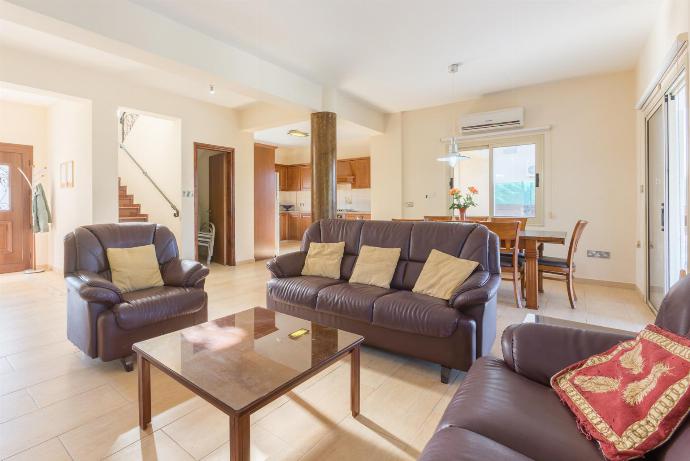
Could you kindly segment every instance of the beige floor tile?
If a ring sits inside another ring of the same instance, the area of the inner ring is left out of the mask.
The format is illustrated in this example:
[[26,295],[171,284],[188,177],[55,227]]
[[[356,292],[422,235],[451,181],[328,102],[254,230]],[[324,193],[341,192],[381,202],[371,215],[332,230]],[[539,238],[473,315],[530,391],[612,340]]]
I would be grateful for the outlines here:
[[200,398],[194,398],[173,405],[169,402],[158,400],[152,401],[152,425],[145,431],[139,430],[138,413],[138,403],[130,403],[68,432],[59,437],[74,460],[81,461],[101,459],[118,451],[187,414],[204,404]]
[[7,461],[71,461],[70,456],[57,438],[53,438],[47,441],[29,449],[7,459]]
[[4,423],[0,424],[0,456],[9,456],[48,440],[111,411],[125,404],[126,400],[114,390],[108,386],[103,386],[80,395],[66,399],[48,407],[42,408]]
[[23,389],[0,397],[0,423],[7,421],[37,409],[37,405],[28,393]]
[[374,460],[381,461],[408,460],[415,461],[420,453],[405,442],[361,415],[357,420],[349,418],[345,420],[319,441],[301,460],[306,461],[329,461]]
[[108,363],[75,371],[26,388],[28,392],[40,407],[44,407],[69,397],[77,395],[108,383],[113,375],[122,371],[117,363],[119,369],[115,369],[116,364],[112,363]]
[[227,415],[209,404],[205,404],[167,426],[162,430],[196,459],[200,459],[212,452],[229,439],[229,420]]
[[[262,428],[254,425],[251,429],[250,441],[251,445],[250,452],[250,457],[251,461],[295,461],[301,458],[303,454],[295,449],[288,443],[280,439]],[[229,443],[225,442],[224,444],[202,459],[202,461],[227,461],[230,457],[230,452]]]
[[123,449],[111,456],[104,459],[110,461],[192,461],[195,459],[185,451],[165,434],[161,431],[157,431],[151,435],[144,438]]
[[42,366],[25,369],[24,368],[4,373],[0,382],[0,396],[17,390],[35,385],[51,379],[65,375],[71,372],[83,369],[89,365],[88,361],[77,356],[77,355],[70,354],[63,356],[57,357]]
[[7,356],[7,359],[15,369],[31,368],[43,363],[48,362],[57,357],[70,354],[73,354],[79,350],[71,343],[67,339],[54,343],[34,348],[24,352],[21,352]]

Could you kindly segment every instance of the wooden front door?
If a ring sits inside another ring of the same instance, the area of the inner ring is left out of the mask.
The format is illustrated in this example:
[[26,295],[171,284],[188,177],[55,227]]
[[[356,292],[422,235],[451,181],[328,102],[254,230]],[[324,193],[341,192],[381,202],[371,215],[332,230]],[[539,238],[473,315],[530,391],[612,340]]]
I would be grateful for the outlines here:
[[20,167],[31,180],[31,169],[33,150],[33,146],[0,143],[0,273],[15,272],[30,268],[32,264],[32,256],[33,244],[31,226],[31,189],[19,171]]

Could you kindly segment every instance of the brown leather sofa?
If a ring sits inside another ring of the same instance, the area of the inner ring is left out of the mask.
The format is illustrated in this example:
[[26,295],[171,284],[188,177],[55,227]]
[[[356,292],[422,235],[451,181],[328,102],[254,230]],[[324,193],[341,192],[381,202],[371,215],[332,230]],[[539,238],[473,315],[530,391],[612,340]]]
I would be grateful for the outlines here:
[[[267,304],[268,308],[308,320],[360,334],[365,337],[366,344],[437,363],[442,366],[441,379],[446,383],[451,368],[468,370],[476,358],[488,353],[495,338],[496,328],[496,293],[500,280],[498,238],[483,226],[475,224],[419,222],[358,221],[335,219],[327,219],[312,224],[304,234],[300,251],[279,256],[267,263],[272,276],[267,288]],[[411,291],[432,248],[462,258],[477,261],[480,265],[448,301],[416,293]],[[401,253],[390,289],[347,282],[352,273],[359,250],[362,245],[401,248]],[[346,242],[340,280],[300,275],[311,242]]]
[[[421,455],[420,461],[457,461],[474,460],[491,461],[506,460],[583,461],[604,459],[596,444],[585,437],[578,429],[575,418],[550,387],[549,381],[554,374],[567,366],[608,349],[620,342],[635,337],[633,333],[614,333],[536,323],[526,323],[508,327],[502,337],[503,360],[486,357],[479,360],[472,367],[446,410],[436,431]],[[674,286],[666,297],[654,324],[690,339],[690,276]],[[644,459],[662,461],[686,461],[690,459],[690,420],[686,419],[670,440],[660,447],[646,455]]]
[[[205,279],[209,272],[206,267],[195,261],[180,260],[175,237],[167,227],[146,223],[126,224],[100,224],[80,227],[64,238],[64,274],[67,287],[67,335],[69,340],[90,357],[100,357],[104,362],[120,358],[128,372],[132,369],[132,343],[207,321],[207,295],[204,289]],[[123,293],[111,281],[111,275],[106,254],[106,248],[126,248],[154,244],[165,286]]]

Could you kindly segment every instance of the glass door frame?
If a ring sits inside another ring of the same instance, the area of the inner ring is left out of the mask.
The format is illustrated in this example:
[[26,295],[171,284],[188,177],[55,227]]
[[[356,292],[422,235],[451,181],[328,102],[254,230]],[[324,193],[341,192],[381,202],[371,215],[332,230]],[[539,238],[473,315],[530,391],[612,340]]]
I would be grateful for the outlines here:
[[[690,83],[687,68],[688,55],[687,51],[683,51],[659,82],[656,89],[642,106],[644,143],[643,162],[645,170],[643,187],[644,195],[643,201],[644,207],[644,241],[642,245],[644,260],[644,289],[643,294],[645,303],[655,313],[659,310],[650,302],[649,295],[650,282],[649,263],[649,242],[650,234],[649,229],[650,219],[657,219],[658,216],[652,217],[651,212],[657,213],[649,208],[649,141],[648,122],[657,110],[662,109],[664,129],[664,167],[666,175],[664,197],[665,209],[668,204],[668,168],[669,156],[668,133],[668,95],[684,84],[686,88],[686,110],[690,109]],[[669,289],[668,283],[669,279],[669,262],[667,253],[669,246],[667,231],[664,236],[665,268],[665,290]],[[690,204],[690,174],[688,174],[688,183],[686,187],[686,204]],[[664,212],[664,229],[668,230],[668,210]],[[690,245],[688,245],[687,261],[690,261]],[[686,151],[690,156],[689,146],[686,145]],[[685,127],[690,133],[690,126]]]

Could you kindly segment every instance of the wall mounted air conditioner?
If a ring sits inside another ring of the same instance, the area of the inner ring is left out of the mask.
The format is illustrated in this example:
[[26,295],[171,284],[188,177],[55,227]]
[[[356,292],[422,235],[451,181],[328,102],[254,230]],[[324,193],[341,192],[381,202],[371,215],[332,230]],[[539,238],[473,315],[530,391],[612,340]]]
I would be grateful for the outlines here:
[[467,135],[484,132],[520,128],[524,126],[524,108],[520,107],[505,109],[480,113],[468,114],[460,117],[459,123],[462,135]]

